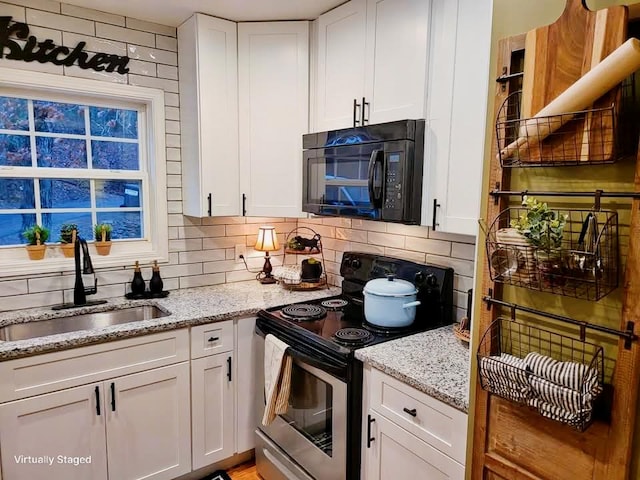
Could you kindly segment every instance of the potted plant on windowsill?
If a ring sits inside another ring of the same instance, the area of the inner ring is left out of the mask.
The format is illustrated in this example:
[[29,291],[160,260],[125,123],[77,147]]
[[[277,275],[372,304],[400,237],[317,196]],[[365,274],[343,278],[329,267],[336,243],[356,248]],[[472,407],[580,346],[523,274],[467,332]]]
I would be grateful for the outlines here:
[[63,253],[65,257],[70,258],[74,258],[74,247],[76,239],[79,233],[78,228],[76,224],[63,224],[60,229],[60,236],[61,248]]
[[549,208],[547,204],[539,202],[534,198],[527,198],[524,203],[527,211],[520,215],[518,219],[512,220],[509,224],[522,234],[530,245],[535,248],[534,253],[538,269],[542,275],[542,280],[554,284],[561,284],[563,271],[563,253],[561,248],[565,226],[569,215],[562,214]]
[[33,225],[23,232],[23,236],[27,241],[27,245],[26,247],[30,260],[41,260],[44,258],[46,251],[46,247],[45,243],[49,237],[49,231],[47,228],[37,225]]
[[95,244],[96,250],[99,255],[109,255],[112,243],[111,241],[112,225],[105,223],[100,223],[94,226],[94,234]]

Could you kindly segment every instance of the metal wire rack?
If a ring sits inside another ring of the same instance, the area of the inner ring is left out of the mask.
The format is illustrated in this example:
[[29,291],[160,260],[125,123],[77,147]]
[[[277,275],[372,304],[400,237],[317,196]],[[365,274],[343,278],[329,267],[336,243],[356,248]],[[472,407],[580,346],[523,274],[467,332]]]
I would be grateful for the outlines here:
[[598,345],[499,316],[483,334],[477,352],[479,378],[481,387],[493,394],[519,404],[526,405],[536,410],[543,416],[571,426],[582,432],[593,422],[595,409],[604,389],[604,351]]
[[488,229],[486,246],[490,274],[493,281],[560,295],[590,300],[598,300],[618,288],[619,250],[618,243],[617,212],[601,210],[553,210],[556,218],[564,218],[566,222],[559,238],[545,240],[544,236],[536,238],[537,244],[527,237],[527,233],[521,233],[511,225],[527,214],[527,207],[512,207],[501,212]]

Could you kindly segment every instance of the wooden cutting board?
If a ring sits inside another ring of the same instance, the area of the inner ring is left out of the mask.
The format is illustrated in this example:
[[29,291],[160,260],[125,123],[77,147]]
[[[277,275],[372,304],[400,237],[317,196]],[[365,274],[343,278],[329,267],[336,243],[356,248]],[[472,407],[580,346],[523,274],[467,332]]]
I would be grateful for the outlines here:
[[[567,0],[565,10],[555,23],[529,31],[526,35],[523,86],[521,108],[521,119],[532,117],[626,40],[628,13],[626,7],[618,6],[596,11],[587,10],[583,0]],[[585,161],[609,161],[614,153],[613,123],[615,118],[609,111],[576,116],[556,132],[541,142],[534,142],[520,154],[522,163],[567,163]],[[593,104],[593,109],[606,108],[614,104],[618,107],[621,90],[618,86]]]

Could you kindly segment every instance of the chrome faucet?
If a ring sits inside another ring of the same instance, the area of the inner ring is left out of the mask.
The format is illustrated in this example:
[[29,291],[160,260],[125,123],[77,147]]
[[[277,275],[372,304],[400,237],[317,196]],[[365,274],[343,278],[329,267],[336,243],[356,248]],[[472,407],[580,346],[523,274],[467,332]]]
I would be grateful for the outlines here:
[[[74,301],[74,306],[81,306],[87,304],[86,296],[96,294],[97,292],[97,281],[91,260],[87,243],[86,241],[78,236],[74,246],[75,270]],[[93,287],[85,288],[82,277],[83,274],[89,275],[93,275],[94,279],[94,283]],[[80,253],[82,249],[82,268],[81,270]]]

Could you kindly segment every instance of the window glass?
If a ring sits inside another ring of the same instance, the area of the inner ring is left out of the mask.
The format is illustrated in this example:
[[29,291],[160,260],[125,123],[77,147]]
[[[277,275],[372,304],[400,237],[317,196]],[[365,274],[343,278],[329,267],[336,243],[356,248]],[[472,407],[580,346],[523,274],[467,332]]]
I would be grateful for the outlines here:
[[127,239],[142,238],[143,236],[141,212],[99,212],[97,216],[98,222],[111,224],[113,228],[112,235],[112,239]]
[[36,141],[37,159],[38,167],[67,168],[87,168],[86,141],[84,140],[63,138],[59,137],[37,137]]
[[81,135],[85,133],[85,117],[84,112],[86,107],[81,105],[41,101],[33,101],[33,107],[34,111],[35,131],[40,132],[74,134]]
[[24,214],[0,214],[0,245],[10,245],[25,244],[26,241],[22,234],[26,229],[35,224],[36,220],[36,213],[26,213]]
[[32,179],[14,178],[0,178],[0,209],[31,209],[35,208],[34,188]]
[[0,134],[0,166],[31,166],[32,162],[31,157],[30,140],[29,136],[16,135]]
[[90,189],[90,180],[66,179],[40,179],[40,200],[42,208],[64,208],[68,209],[87,208],[91,208]]
[[130,139],[138,137],[137,112],[133,110],[128,110],[99,107],[90,107],[90,114],[91,135],[95,136],[110,137],[126,138]]
[[76,213],[71,212],[67,213],[43,213],[42,216],[43,220],[42,225],[51,230],[50,241],[53,242],[60,242],[60,230],[63,224],[73,224],[77,226],[77,234],[87,240],[93,240],[92,216],[90,212],[78,212]]
[[8,97],[0,97],[0,129],[13,130],[29,130],[28,107],[28,101],[24,99]]
[[93,168],[100,169],[125,170],[137,170],[140,168],[139,159],[139,148],[138,143],[128,143],[113,141],[92,141],[92,146]]

